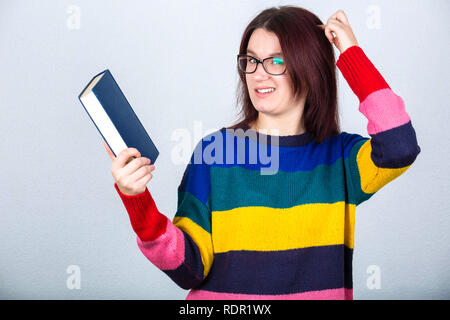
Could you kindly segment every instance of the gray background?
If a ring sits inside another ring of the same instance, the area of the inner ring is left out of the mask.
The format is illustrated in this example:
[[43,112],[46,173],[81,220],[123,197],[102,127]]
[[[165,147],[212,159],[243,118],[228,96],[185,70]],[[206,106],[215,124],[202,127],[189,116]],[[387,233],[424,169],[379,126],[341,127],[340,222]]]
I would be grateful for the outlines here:
[[[1,113],[0,140],[0,299],[184,299],[187,292],[177,286],[162,272],[145,259],[139,250],[124,207],[114,188],[110,169],[111,161],[104,149],[101,138],[76,97],[93,76],[106,68],[110,69],[160,151],[153,178],[148,186],[160,210],[171,219],[175,215],[177,190],[185,165],[173,163],[170,152],[178,142],[171,140],[172,132],[181,128],[193,133],[195,121],[200,121],[205,131],[231,125],[236,117],[235,92],[238,78],[235,67],[235,58],[244,28],[258,12],[268,7],[284,4],[298,5],[312,11],[325,22],[338,8],[345,11],[360,45],[394,91],[403,98],[417,135],[422,151],[413,165],[406,173],[386,186],[357,209],[354,262],[354,299],[450,299],[449,188],[449,119],[448,102],[449,58],[449,1],[251,1],[178,1],[4,1],[0,2],[0,103]],[[339,103],[343,130],[367,136],[367,121],[358,110],[358,101],[339,72]],[[81,288],[70,290],[66,285],[69,265],[80,266]],[[381,285],[380,289],[369,289],[367,268],[372,265],[379,266]],[[70,6],[75,4],[80,10],[80,27],[73,29]],[[373,27],[371,5],[381,11],[378,23]]]

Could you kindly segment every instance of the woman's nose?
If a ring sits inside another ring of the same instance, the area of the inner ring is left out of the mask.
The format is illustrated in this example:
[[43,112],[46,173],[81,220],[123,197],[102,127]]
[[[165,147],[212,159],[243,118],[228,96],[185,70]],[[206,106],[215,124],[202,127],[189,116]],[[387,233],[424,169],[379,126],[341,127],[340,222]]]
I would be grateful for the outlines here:
[[264,79],[269,77],[270,75],[266,72],[261,63],[258,63],[257,67],[254,73],[254,77],[257,79],[261,78]]

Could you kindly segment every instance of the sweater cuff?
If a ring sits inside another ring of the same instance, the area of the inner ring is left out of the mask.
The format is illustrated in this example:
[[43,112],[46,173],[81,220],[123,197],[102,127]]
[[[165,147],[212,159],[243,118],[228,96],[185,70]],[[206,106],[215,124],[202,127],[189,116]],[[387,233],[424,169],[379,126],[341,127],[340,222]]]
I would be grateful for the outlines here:
[[157,239],[161,234],[165,233],[167,224],[167,217],[160,213],[147,187],[145,191],[137,195],[124,195],[119,189],[116,183],[113,184],[120,197],[128,213],[132,227],[142,242],[143,241],[149,241]]
[[370,94],[381,89],[390,88],[384,79],[359,46],[355,45],[348,48],[340,55],[336,64],[340,70],[352,90],[358,97],[361,103]]

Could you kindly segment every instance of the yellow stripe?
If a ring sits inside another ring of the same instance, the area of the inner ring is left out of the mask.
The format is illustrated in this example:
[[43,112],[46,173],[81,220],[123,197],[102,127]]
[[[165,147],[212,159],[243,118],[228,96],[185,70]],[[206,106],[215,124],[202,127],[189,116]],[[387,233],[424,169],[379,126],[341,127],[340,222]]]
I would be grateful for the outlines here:
[[372,149],[371,146],[370,139],[363,144],[358,152],[357,156],[357,160],[358,168],[360,176],[361,188],[365,193],[372,193],[376,192],[380,189],[385,185],[399,176],[408,169],[411,165],[404,167],[395,169],[387,168],[381,168],[376,166],[373,162],[371,156]]
[[343,244],[353,249],[354,237],[354,221],[355,205],[341,202],[330,204],[309,204],[301,205],[290,208],[248,207],[243,207],[225,211],[212,211],[213,232],[212,234],[215,253],[233,250],[246,250],[267,251],[284,250],[316,246]]
[[198,247],[200,252],[202,261],[204,268],[204,277],[206,277],[211,267],[213,260],[213,252],[212,245],[211,234],[206,231],[190,219],[186,217],[174,217],[173,222],[174,225],[189,234]]

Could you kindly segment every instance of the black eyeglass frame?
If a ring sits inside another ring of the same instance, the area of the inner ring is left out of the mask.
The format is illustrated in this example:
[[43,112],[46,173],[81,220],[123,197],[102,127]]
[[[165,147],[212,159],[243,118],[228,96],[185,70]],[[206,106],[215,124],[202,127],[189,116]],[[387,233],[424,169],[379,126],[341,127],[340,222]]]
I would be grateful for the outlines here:
[[[261,60],[249,55],[245,54],[238,54],[237,57],[238,70],[247,74],[251,74],[255,72],[256,72],[257,68],[258,68],[258,64],[262,64],[263,68],[265,71],[267,73],[271,75],[278,76],[283,75],[286,71],[287,70],[286,65],[283,72],[279,74],[275,74],[268,72],[268,71],[265,67],[264,63],[265,61],[271,59],[276,58],[278,57],[269,57],[262,59]],[[239,65],[239,61],[240,57],[249,57],[255,60],[256,60],[257,63],[254,71],[252,72],[242,71]]]

